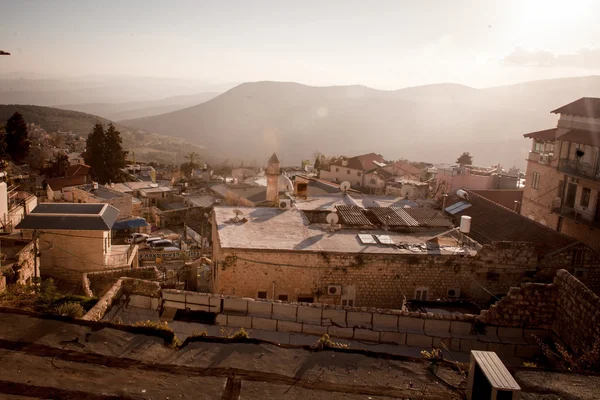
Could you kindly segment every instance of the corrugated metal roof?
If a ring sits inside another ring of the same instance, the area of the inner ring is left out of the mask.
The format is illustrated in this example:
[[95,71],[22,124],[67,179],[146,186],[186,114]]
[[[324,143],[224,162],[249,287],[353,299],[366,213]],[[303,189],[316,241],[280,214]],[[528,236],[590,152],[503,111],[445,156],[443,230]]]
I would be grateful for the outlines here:
[[390,207],[372,207],[367,209],[372,213],[382,225],[386,224],[391,227],[398,226],[404,226],[402,227],[411,226],[415,227],[418,226],[418,222],[408,214],[402,208]]
[[372,226],[372,225],[368,218],[364,215],[361,208],[354,206],[340,206],[342,205],[336,207],[339,215],[343,223],[347,225],[364,226]]
[[130,218],[132,219],[123,220],[115,222],[115,223],[112,228],[114,230],[119,230],[130,229],[148,226],[148,225],[147,221],[143,218]]
[[413,218],[418,222],[418,226],[427,227],[446,227],[450,228],[454,226],[451,221],[447,219],[441,214],[435,210],[430,208],[405,208],[407,209],[400,209],[405,212]]

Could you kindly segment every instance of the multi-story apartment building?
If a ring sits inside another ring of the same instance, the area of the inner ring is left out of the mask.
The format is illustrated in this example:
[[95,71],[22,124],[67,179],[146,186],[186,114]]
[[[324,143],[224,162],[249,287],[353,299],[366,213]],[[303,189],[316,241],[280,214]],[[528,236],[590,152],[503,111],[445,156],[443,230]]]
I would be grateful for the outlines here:
[[524,137],[534,139],[529,155],[522,207],[522,214],[541,223],[580,240],[593,248],[600,250],[600,98],[582,98],[551,112],[560,115],[556,128],[525,134]]

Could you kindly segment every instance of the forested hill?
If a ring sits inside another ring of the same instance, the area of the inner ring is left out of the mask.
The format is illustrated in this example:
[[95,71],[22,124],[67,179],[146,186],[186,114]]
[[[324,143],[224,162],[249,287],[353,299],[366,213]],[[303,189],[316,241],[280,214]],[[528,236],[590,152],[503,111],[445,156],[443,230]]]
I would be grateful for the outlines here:
[[[76,134],[83,135],[87,135],[92,129],[93,125],[99,122],[105,125],[112,122],[104,118],[94,115],[79,112],[48,107],[28,105],[0,105],[0,125],[4,125],[7,119],[15,112],[20,112],[27,123],[34,123],[40,126],[49,132],[64,131],[71,131]],[[115,127],[122,132],[128,130],[115,123]]]

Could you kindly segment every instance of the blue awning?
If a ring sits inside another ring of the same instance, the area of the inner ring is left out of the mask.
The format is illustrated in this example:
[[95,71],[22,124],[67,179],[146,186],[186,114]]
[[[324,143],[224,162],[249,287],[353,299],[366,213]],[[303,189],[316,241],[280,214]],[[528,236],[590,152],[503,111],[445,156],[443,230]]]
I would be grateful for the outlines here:
[[145,219],[143,218],[133,218],[131,219],[123,220],[115,222],[112,228],[114,230],[123,230],[136,228],[145,227],[149,225]]

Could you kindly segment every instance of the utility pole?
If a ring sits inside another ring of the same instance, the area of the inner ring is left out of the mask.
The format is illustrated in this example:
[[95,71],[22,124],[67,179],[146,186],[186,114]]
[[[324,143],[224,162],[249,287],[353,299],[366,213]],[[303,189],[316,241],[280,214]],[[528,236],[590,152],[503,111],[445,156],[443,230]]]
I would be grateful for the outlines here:
[[37,242],[38,240],[37,235],[37,231],[35,228],[33,232],[34,253],[34,285],[36,292],[38,289],[38,247]]

